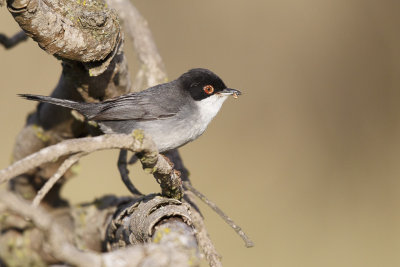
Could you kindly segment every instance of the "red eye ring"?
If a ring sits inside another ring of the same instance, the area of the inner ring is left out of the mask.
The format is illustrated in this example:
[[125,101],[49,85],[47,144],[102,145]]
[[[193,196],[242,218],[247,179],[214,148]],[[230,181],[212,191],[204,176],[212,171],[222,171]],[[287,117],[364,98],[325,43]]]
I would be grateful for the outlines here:
[[214,91],[214,87],[211,85],[207,85],[203,87],[203,90],[206,94],[211,95]]

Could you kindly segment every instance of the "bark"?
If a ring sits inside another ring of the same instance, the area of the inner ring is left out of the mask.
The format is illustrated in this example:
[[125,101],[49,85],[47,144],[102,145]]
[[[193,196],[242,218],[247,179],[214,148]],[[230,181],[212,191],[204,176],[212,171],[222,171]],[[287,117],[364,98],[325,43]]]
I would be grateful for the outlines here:
[[[0,210],[3,215],[3,221],[8,221],[10,225],[1,224],[1,229],[3,233],[0,237],[0,253],[4,263],[8,266],[40,266],[65,263],[76,266],[111,266],[115,267],[140,266],[197,266],[199,256],[194,231],[190,224],[190,207],[177,200],[166,199],[155,195],[137,198],[119,198],[112,196],[107,196],[88,203],[51,213],[40,208],[32,208],[29,202],[19,198],[13,194],[5,191],[0,193]],[[132,246],[122,246],[125,240],[118,236],[119,230],[114,227],[127,220],[125,215],[137,216],[138,212],[141,216],[141,220],[133,220],[126,229],[126,235],[139,237],[135,244],[142,244],[145,239],[147,244]],[[108,246],[110,252],[100,253]],[[101,235],[106,237],[108,239],[100,239]],[[25,221],[26,217],[31,221]],[[117,250],[111,250],[113,246]],[[158,207],[162,205],[162,210]],[[70,225],[74,225],[73,229]],[[108,224],[108,229],[105,235]]]

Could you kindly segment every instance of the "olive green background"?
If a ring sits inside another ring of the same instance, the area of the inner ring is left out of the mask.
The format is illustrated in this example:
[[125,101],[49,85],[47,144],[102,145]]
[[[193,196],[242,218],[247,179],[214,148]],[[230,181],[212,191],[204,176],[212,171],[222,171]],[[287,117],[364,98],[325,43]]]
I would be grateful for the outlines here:
[[[133,2],[148,20],[171,80],[193,66],[210,68],[223,78],[228,86],[242,90],[243,94],[238,100],[229,99],[201,138],[181,149],[186,164],[190,171],[194,185],[227,212],[252,238],[257,246],[247,250],[240,239],[208,208],[201,205],[211,237],[222,256],[224,266],[372,266],[400,266],[400,124],[400,75],[400,2],[363,0],[286,0],[230,1],[148,0]],[[16,93],[49,94],[60,76],[60,62],[48,55],[31,40],[9,51],[0,47],[0,123],[0,169],[8,165],[16,134],[23,126],[27,112],[32,111],[36,104],[17,98]],[[116,166],[117,151],[94,153],[81,161],[79,174],[66,185],[62,195],[76,203],[106,194],[128,194],[120,180]],[[157,183],[138,166],[133,169],[134,180],[144,192],[158,191]],[[0,31],[11,35],[19,29],[5,8],[0,8]],[[130,59],[135,63],[135,54],[128,52]],[[125,49],[131,50],[129,42]]]

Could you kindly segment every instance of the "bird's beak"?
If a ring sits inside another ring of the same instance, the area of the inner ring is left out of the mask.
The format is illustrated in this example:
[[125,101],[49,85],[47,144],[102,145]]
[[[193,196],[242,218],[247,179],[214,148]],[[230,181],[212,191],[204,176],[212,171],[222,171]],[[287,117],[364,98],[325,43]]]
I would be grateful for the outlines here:
[[237,97],[242,94],[239,90],[228,88],[223,89],[222,91],[218,92],[218,94],[223,95],[231,95],[235,98],[239,98]]

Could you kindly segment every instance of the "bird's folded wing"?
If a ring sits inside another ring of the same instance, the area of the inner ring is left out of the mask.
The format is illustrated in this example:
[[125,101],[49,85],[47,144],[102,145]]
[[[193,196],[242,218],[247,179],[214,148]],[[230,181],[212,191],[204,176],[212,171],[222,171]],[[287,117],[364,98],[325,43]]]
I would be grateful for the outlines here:
[[139,121],[150,120],[154,120],[171,117],[175,115],[179,111],[181,103],[175,101],[166,95],[161,98],[155,96],[148,93],[140,92],[142,93],[130,94],[124,95],[120,97],[102,102],[102,106],[97,113],[89,117],[89,119],[97,121],[122,120],[135,120]]

